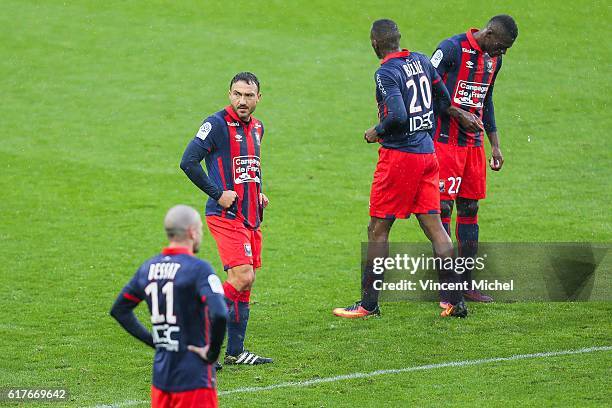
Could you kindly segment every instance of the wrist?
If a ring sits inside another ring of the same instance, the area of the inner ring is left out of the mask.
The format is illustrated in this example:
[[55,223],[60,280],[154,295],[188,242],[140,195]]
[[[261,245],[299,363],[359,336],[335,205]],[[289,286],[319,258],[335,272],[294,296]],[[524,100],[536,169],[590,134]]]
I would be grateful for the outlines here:
[[212,352],[209,349],[205,356],[205,360],[211,364],[217,360],[219,356],[219,352]]
[[460,108],[459,108],[455,106],[451,105],[447,110],[448,115],[454,118],[458,117],[460,114]]
[[223,193],[223,191],[219,189],[215,191],[209,196],[216,201],[218,201],[221,197]]
[[378,136],[382,136],[384,134],[384,130],[381,124],[379,124],[375,126],[374,129],[377,135]]

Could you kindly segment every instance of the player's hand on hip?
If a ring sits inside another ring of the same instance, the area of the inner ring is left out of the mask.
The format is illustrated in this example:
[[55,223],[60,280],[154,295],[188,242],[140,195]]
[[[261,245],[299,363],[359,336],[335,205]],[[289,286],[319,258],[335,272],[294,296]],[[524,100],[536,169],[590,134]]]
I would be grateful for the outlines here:
[[267,207],[269,203],[269,199],[267,197],[264,193],[260,193],[259,196],[259,202],[262,207],[265,208]]
[[490,167],[493,171],[498,171],[502,168],[504,161],[503,156],[500,149],[498,148],[492,148],[491,152],[492,156],[489,163]]
[[204,347],[192,346],[194,345],[188,345],[188,350],[193,352],[197,354],[204,360],[210,363],[213,361],[209,361],[207,357],[209,346],[207,345]]
[[220,198],[218,199],[218,203],[225,209],[229,208],[234,202],[237,198],[238,197],[236,192],[231,190],[224,190]]
[[370,127],[372,128],[367,129],[364,134],[364,137],[367,143],[375,143],[379,141],[380,139],[377,132],[376,131],[375,127]]

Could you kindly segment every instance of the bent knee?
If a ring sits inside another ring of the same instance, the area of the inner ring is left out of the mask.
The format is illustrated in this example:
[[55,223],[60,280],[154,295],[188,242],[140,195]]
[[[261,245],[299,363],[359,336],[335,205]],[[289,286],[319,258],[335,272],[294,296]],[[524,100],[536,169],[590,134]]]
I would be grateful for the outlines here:
[[453,206],[453,201],[451,200],[442,200],[440,203],[440,208],[441,212],[440,214],[441,218],[450,218],[452,214]]
[[255,281],[255,272],[252,265],[241,265],[231,268],[228,272],[228,279],[235,289],[239,291],[250,290]]
[[466,199],[457,199],[457,207],[458,215],[462,217],[473,217],[477,215],[479,207],[479,203],[478,200]]
[[387,242],[389,234],[393,222],[392,220],[372,219],[368,225],[368,240],[371,242]]

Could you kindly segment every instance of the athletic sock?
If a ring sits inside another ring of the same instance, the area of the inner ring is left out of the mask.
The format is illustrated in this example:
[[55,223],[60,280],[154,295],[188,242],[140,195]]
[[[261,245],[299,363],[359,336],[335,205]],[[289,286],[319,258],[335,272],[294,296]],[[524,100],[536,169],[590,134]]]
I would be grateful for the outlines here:
[[[458,256],[464,258],[475,258],[478,250],[478,237],[479,233],[478,218],[477,216],[469,217],[462,217],[458,216],[456,226],[456,237],[458,244]],[[466,270],[462,275],[462,282],[472,282],[472,268],[466,268]]]
[[[442,258],[441,266],[438,270],[438,274],[439,282],[443,284],[445,283],[450,284],[458,284],[461,282],[461,278],[454,270],[451,266],[453,265],[453,262],[443,262],[446,260]],[[462,290],[450,290],[446,289],[444,290],[440,290],[439,293],[441,301],[447,302],[454,305],[463,300]]]
[[226,354],[233,356],[239,355],[244,349],[244,343],[250,311],[249,307],[250,297],[250,290],[238,292],[227,280],[223,285],[225,293],[226,301],[229,313],[229,320],[227,325],[228,331],[228,339],[227,343]]
[[361,306],[370,311],[374,310],[378,304],[379,290],[374,289],[374,280],[383,280],[383,274],[375,274],[373,271],[373,265],[367,263],[363,270],[362,281],[362,295]]
[[451,218],[449,216],[448,218],[444,217],[440,219],[441,220],[444,228],[449,236],[449,237],[451,236],[450,229]]

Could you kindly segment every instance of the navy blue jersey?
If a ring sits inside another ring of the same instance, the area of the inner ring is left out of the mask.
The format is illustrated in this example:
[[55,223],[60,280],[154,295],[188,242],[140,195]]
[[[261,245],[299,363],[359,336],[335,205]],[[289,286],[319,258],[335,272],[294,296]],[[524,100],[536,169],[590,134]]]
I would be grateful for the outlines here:
[[228,210],[222,208],[215,199],[209,198],[206,205],[206,215],[214,215],[232,219],[240,219],[248,229],[256,229],[260,226],[263,209],[259,201],[259,196],[262,186],[262,180],[260,160],[260,146],[264,132],[263,124],[253,116],[248,123],[242,122],[230,105],[223,110],[216,113],[205,119],[193,141],[206,151],[205,161],[209,179],[222,190],[234,190],[239,197]]
[[[414,153],[433,153],[432,131],[434,126],[434,109],[432,88],[437,87],[443,88],[440,83],[441,79],[437,72],[430,62],[429,58],[422,54],[405,50],[387,55],[382,61],[380,68],[375,72],[376,92],[379,118],[381,122],[376,131],[381,135],[381,143],[383,147]],[[392,114],[400,119],[385,127],[385,120]],[[397,100],[399,96],[403,102],[403,106],[392,103],[393,99]],[[402,112],[391,112],[391,108]]]
[[[473,113],[480,117],[487,132],[496,131],[493,103],[493,88],[496,77],[502,65],[501,57],[491,57],[480,48],[473,35],[478,29],[472,29],[465,33],[459,34],[441,42],[431,58],[431,62],[435,66],[450,94],[452,105]],[[439,142],[461,146],[482,146],[483,140],[483,132],[470,132],[463,129],[455,119],[445,114],[438,115],[434,139]]]
[[211,341],[210,336],[209,307],[223,308],[222,313],[227,314],[222,285],[209,263],[192,256],[188,248],[165,248],[162,253],[148,260],[142,264],[128,284],[124,287],[120,296],[135,303],[145,300],[151,315],[153,343],[156,349],[153,367],[153,386],[167,392],[177,392],[205,388],[216,388],[216,375],[214,364],[209,364],[195,353],[187,350],[188,345],[203,347]]

